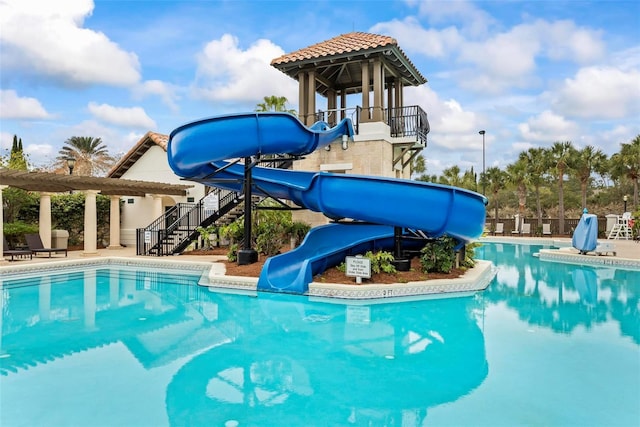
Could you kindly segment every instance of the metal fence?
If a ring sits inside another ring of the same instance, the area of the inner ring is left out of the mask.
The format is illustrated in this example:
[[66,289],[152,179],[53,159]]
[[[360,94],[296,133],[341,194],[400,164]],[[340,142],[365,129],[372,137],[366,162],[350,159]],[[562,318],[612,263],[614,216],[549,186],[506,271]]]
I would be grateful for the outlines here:
[[[559,219],[543,219],[541,223],[539,223],[537,218],[524,218],[523,223],[531,224],[531,236],[542,236],[543,224],[550,224],[551,235],[559,237],[571,237],[580,219],[564,219],[564,233],[560,235],[559,226]],[[486,223],[487,228],[493,233],[496,223],[502,223],[503,225],[504,235],[519,235],[513,232],[516,230],[515,218],[509,218],[507,219],[498,219],[497,221],[493,219],[488,219]],[[598,219],[598,233],[599,237],[606,237],[607,217],[599,218]]]

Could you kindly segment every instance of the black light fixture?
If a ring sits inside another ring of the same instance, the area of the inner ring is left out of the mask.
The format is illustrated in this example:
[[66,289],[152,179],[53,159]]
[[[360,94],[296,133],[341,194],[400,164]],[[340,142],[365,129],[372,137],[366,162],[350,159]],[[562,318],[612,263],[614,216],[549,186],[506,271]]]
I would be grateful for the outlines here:
[[483,136],[482,137],[482,179],[482,194],[485,195],[486,193],[485,189],[486,191],[485,164],[485,136],[486,130],[482,130],[478,133]]
[[76,159],[73,157],[69,157],[65,159],[69,170],[69,175],[71,175],[73,174],[73,170],[75,166],[76,162]]
[[628,196],[626,195],[625,194],[623,198],[624,206],[624,212],[627,212],[627,206]]

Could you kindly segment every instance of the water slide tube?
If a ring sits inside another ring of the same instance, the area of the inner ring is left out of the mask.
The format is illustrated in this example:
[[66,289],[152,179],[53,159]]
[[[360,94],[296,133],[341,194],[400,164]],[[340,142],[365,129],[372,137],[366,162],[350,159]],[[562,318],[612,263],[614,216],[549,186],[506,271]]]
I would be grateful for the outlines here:
[[[486,198],[478,193],[454,187],[417,181],[371,176],[295,171],[270,168],[254,167],[252,174],[254,194],[290,200],[299,206],[321,213],[334,220],[348,218],[379,225],[363,225],[333,224],[312,229],[298,249],[267,259],[258,283],[258,289],[296,293],[305,293],[312,276],[333,265],[356,248],[361,249],[368,245],[389,247],[395,226],[419,230],[431,237],[450,236],[462,243],[473,241],[481,235],[484,227]],[[308,128],[293,115],[286,113],[267,112],[263,113],[246,113],[208,118],[185,124],[171,132],[167,148],[169,164],[175,173],[183,178],[234,191],[241,191],[244,165],[230,163],[226,160],[258,155],[277,154],[306,155],[346,136],[353,137],[353,126],[348,118],[332,128],[321,122]]]

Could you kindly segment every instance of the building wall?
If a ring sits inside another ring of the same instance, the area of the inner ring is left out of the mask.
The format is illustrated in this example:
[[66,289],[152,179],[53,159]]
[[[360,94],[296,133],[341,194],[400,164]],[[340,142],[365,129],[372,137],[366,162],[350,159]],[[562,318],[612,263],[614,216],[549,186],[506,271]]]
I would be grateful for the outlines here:
[[[320,149],[308,155],[302,160],[294,162],[293,169],[304,171],[324,171],[328,172],[410,179],[410,167],[400,169],[400,165],[393,167],[393,160],[399,149],[399,144],[391,141],[388,128],[384,123],[361,124],[360,134],[355,136],[355,141],[348,141],[346,150],[342,150],[342,142],[333,143],[330,150]],[[315,226],[327,223],[331,221],[322,214],[307,210],[293,211],[293,221],[303,221]],[[361,129],[364,124],[365,129]]]
[[[134,164],[123,174],[122,178],[126,179],[157,182],[172,184],[190,184],[190,182],[182,180],[173,172],[169,166],[166,152],[159,146],[153,146]],[[128,246],[135,246],[136,229],[146,227],[157,218],[154,208],[154,198],[151,194],[144,197],[130,196],[120,197],[123,202],[121,216],[121,244]],[[187,196],[162,196],[162,210],[177,203],[186,203],[191,196],[196,203],[204,196],[205,185],[193,183],[194,187],[188,190]]]

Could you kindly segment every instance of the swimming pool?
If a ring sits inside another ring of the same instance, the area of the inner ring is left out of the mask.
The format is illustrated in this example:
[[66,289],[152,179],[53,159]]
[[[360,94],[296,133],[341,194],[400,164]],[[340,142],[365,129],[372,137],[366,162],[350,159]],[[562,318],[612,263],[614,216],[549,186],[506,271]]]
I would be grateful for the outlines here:
[[640,271],[550,263],[533,256],[541,247],[489,243],[478,250],[479,257],[494,261],[500,270],[487,290],[468,297],[415,300],[398,303],[329,302],[301,296],[262,293],[250,295],[217,292],[196,285],[201,277],[193,271],[148,271],[130,268],[98,267],[3,282],[2,295],[2,340],[0,344],[0,426],[160,426],[167,425],[286,426],[553,425],[637,425],[640,418]]

